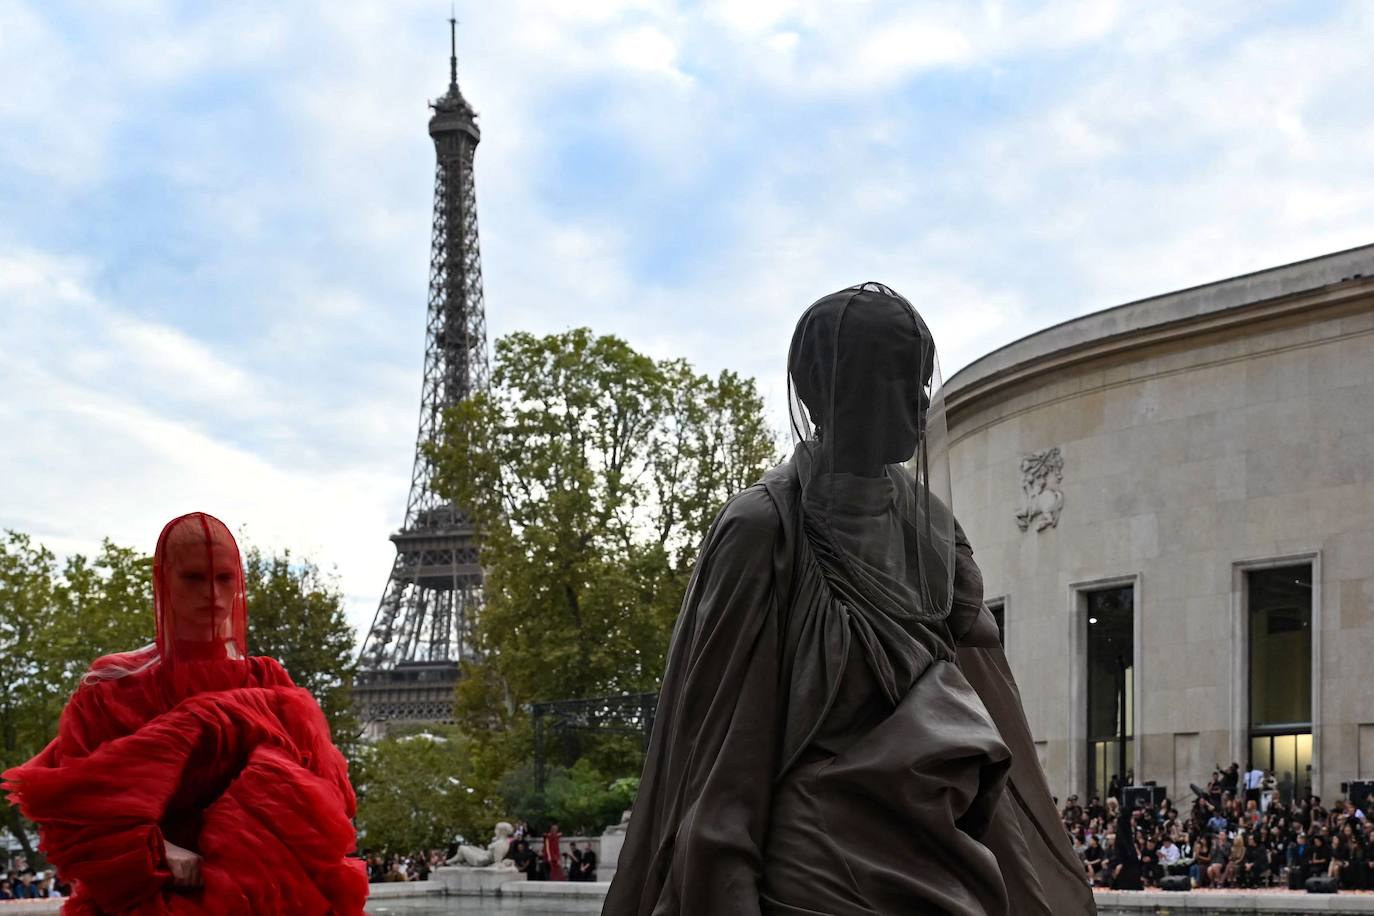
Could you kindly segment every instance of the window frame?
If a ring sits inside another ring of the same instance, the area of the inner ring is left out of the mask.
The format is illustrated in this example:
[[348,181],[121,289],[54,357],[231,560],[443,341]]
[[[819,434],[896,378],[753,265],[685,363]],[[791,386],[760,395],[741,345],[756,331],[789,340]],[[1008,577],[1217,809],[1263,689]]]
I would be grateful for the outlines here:
[[1069,642],[1071,665],[1069,724],[1069,783],[1082,798],[1089,796],[1087,759],[1089,754],[1087,694],[1088,595],[1093,592],[1132,587],[1132,626],[1133,654],[1131,679],[1133,736],[1129,764],[1137,779],[1142,778],[1142,740],[1145,709],[1143,650],[1143,576],[1138,572],[1128,574],[1080,580],[1069,584]]
[[1321,698],[1322,620],[1322,574],[1320,549],[1287,554],[1267,556],[1232,562],[1232,575],[1230,635],[1232,662],[1230,685],[1231,727],[1230,741],[1231,759],[1244,766],[1250,758],[1252,737],[1264,737],[1261,730],[1252,736],[1250,717],[1249,572],[1310,563],[1311,573],[1311,733],[1312,738],[1310,790],[1314,794],[1324,796],[1321,778],[1322,703]]

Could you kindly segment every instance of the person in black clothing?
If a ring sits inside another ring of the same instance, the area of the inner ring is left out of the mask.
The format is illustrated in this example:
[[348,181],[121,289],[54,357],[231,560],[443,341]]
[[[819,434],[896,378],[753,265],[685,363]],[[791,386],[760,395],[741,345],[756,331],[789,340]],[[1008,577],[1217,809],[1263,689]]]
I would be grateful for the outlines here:
[[1222,773],[1222,787],[1223,793],[1228,793],[1235,798],[1239,783],[1240,777],[1239,766],[1238,762],[1234,762]]
[[1350,887],[1348,870],[1354,858],[1353,840],[1354,836],[1352,827],[1347,824],[1333,840],[1331,854],[1333,862],[1329,872],[1331,876],[1337,878],[1341,887]]
[[1245,854],[1241,867],[1242,871],[1239,884],[1244,887],[1253,888],[1260,886],[1262,878],[1268,867],[1267,851],[1259,844],[1255,833],[1251,832],[1247,834],[1245,843],[1246,847]]
[[1145,885],[1150,887],[1157,886],[1159,877],[1161,872],[1158,859],[1158,853],[1155,841],[1151,839],[1146,839],[1141,847],[1140,858],[1142,879]]
[[1320,834],[1311,837],[1306,853],[1306,860],[1304,864],[1306,873],[1309,877],[1326,875],[1330,865],[1330,853],[1326,843],[1326,837]]
[[1102,875],[1104,859],[1104,852],[1097,836],[1095,835],[1089,838],[1083,857],[1089,869],[1091,882],[1097,886]]
[[1070,795],[1062,812],[1062,818],[1067,825],[1077,824],[1082,818],[1083,810],[1079,804],[1077,795]]
[[586,880],[584,874],[584,853],[580,848],[578,842],[572,842],[569,854],[571,859],[568,871],[568,877],[569,881],[582,881]]
[[1374,890],[1374,837],[1367,833],[1361,844],[1358,860],[1360,865],[1360,881],[1358,886],[1364,890]]
[[1194,887],[1205,887],[1208,883],[1208,872],[1213,861],[1212,850],[1212,844],[1207,834],[1201,834],[1193,848],[1192,862],[1189,866],[1189,873]]
[[528,880],[538,880],[540,876],[538,870],[539,858],[529,847],[528,841],[523,838],[514,842],[511,857],[516,869],[526,874]]
[[1310,813],[1313,829],[1316,829],[1318,825],[1325,825],[1328,817],[1328,813],[1322,805],[1320,796],[1311,795]]
[[1123,810],[1118,819],[1116,833],[1116,865],[1111,886],[1118,890],[1143,890],[1141,875],[1141,861],[1135,837],[1135,818],[1132,811]]

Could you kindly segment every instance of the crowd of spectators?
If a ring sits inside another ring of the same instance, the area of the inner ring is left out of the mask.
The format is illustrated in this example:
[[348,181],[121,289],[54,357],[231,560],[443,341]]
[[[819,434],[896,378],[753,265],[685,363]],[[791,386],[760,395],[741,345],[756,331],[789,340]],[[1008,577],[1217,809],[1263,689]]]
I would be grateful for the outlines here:
[[30,865],[25,857],[21,855],[7,863],[5,870],[0,876],[0,900],[7,900],[43,898],[62,898],[70,895],[71,888],[50,870],[36,870]]
[[1168,797],[1156,805],[1144,800],[1128,809],[1122,797],[1131,797],[1112,783],[1105,799],[1094,795],[1084,806],[1071,794],[1061,809],[1064,824],[1094,886],[1121,889],[1156,887],[1165,876],[1188,876],[1191,887],[1248,888],[1279,886],[1301,889],[1307,877],[1330,876],[1344,889],[1374,889],[1374,797],[1362,800],[1363,807],[1339,798],[1328,809],[1315,794],[1294,802],[1284,795],[1272,773],[1253,768],[1243,773],[1236,763],[1215,771],[1207,787],[1195,787],[1189,808],[1182,813]]
[[444,864],[445,854],[443,850],[425,850],[406,855],[399,854],[388,856],[369,850],[363,850],[362,855],[367,863],[368,878],[371,883],[415,881],[427,880],[432,869]]

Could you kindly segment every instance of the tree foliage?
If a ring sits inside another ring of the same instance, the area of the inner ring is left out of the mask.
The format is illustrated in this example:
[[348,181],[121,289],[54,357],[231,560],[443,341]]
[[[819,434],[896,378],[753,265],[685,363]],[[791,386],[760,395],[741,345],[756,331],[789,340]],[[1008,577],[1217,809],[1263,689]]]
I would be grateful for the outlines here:
[[[52,552],[19,532],[7,531],[0,545],[0,770],[24,762],[43,748],[55,734],[60,711],[92,659],[107,653],[131,649],[152,641],[150,560],[137,552],[105,541],[94,560],[75,553],[60,568]],[[32,856],[30,833],[13,807],[2,802],[6,826]]]
[[328,718],[335,743],[346,750],[351,748],[360,729],[352,712],[351,689],[355,668],[355,632],[346,617],[342,595],[336,582],[308,560],[294,561],[289,550],[269,555],[251,546],[244,558],[250,653],[275,657],[291,675],[296,684],[312,692]]
[[525,821],[540,832],[556,822],[564,835],[599,835],[607,825],[617,823],[624,811],[632,805],[639,782],[638,776],[607,779],[587,758],[576,760],[571,767],[551,766],[546,773],[546,787],[542,794],[536,792],[534,766],[528,763],[511,770],[502,781],[501,798],[512,817]]
[[473,514],[482,537],[487,599],[472,636],[482,661],[466,663],[458,695],[459,720],[474,734],[510,728],[523,705],[539,700],[657,690],[668,641],[698,545],[719,507],[777,459],[777,445],[753,382],[727,371],[712,379],[681,360],[654,361],[613,336],[596,336],[584,328],[541,337],[519,332],[497,341],[491,390],[465,400],[446,415],[441,444],[433,448],[439,490]]
[[359,799],[358,814],[359,846],[371,850],[396,853],[446,847],[460,833],[470,844],[485,845],[498,816],[499,802],[472,780],[473,763],[470,742],[455,728],[432,727],[423,731],[389,736],[359,749],[355,762],[355,786]]

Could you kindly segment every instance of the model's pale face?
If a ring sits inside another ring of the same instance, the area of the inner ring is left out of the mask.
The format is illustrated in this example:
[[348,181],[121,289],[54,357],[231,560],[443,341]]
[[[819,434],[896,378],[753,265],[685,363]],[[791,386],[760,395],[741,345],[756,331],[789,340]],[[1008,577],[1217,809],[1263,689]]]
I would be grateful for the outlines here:
[[173,638],[180,642],[212,642],[233,638],[231,612],[239,576],[236,553],[211,531],[212,543],[208,550],[202,531],[189,532],[177,538],[169,547],[167,578],[168,596],[172,610]]

